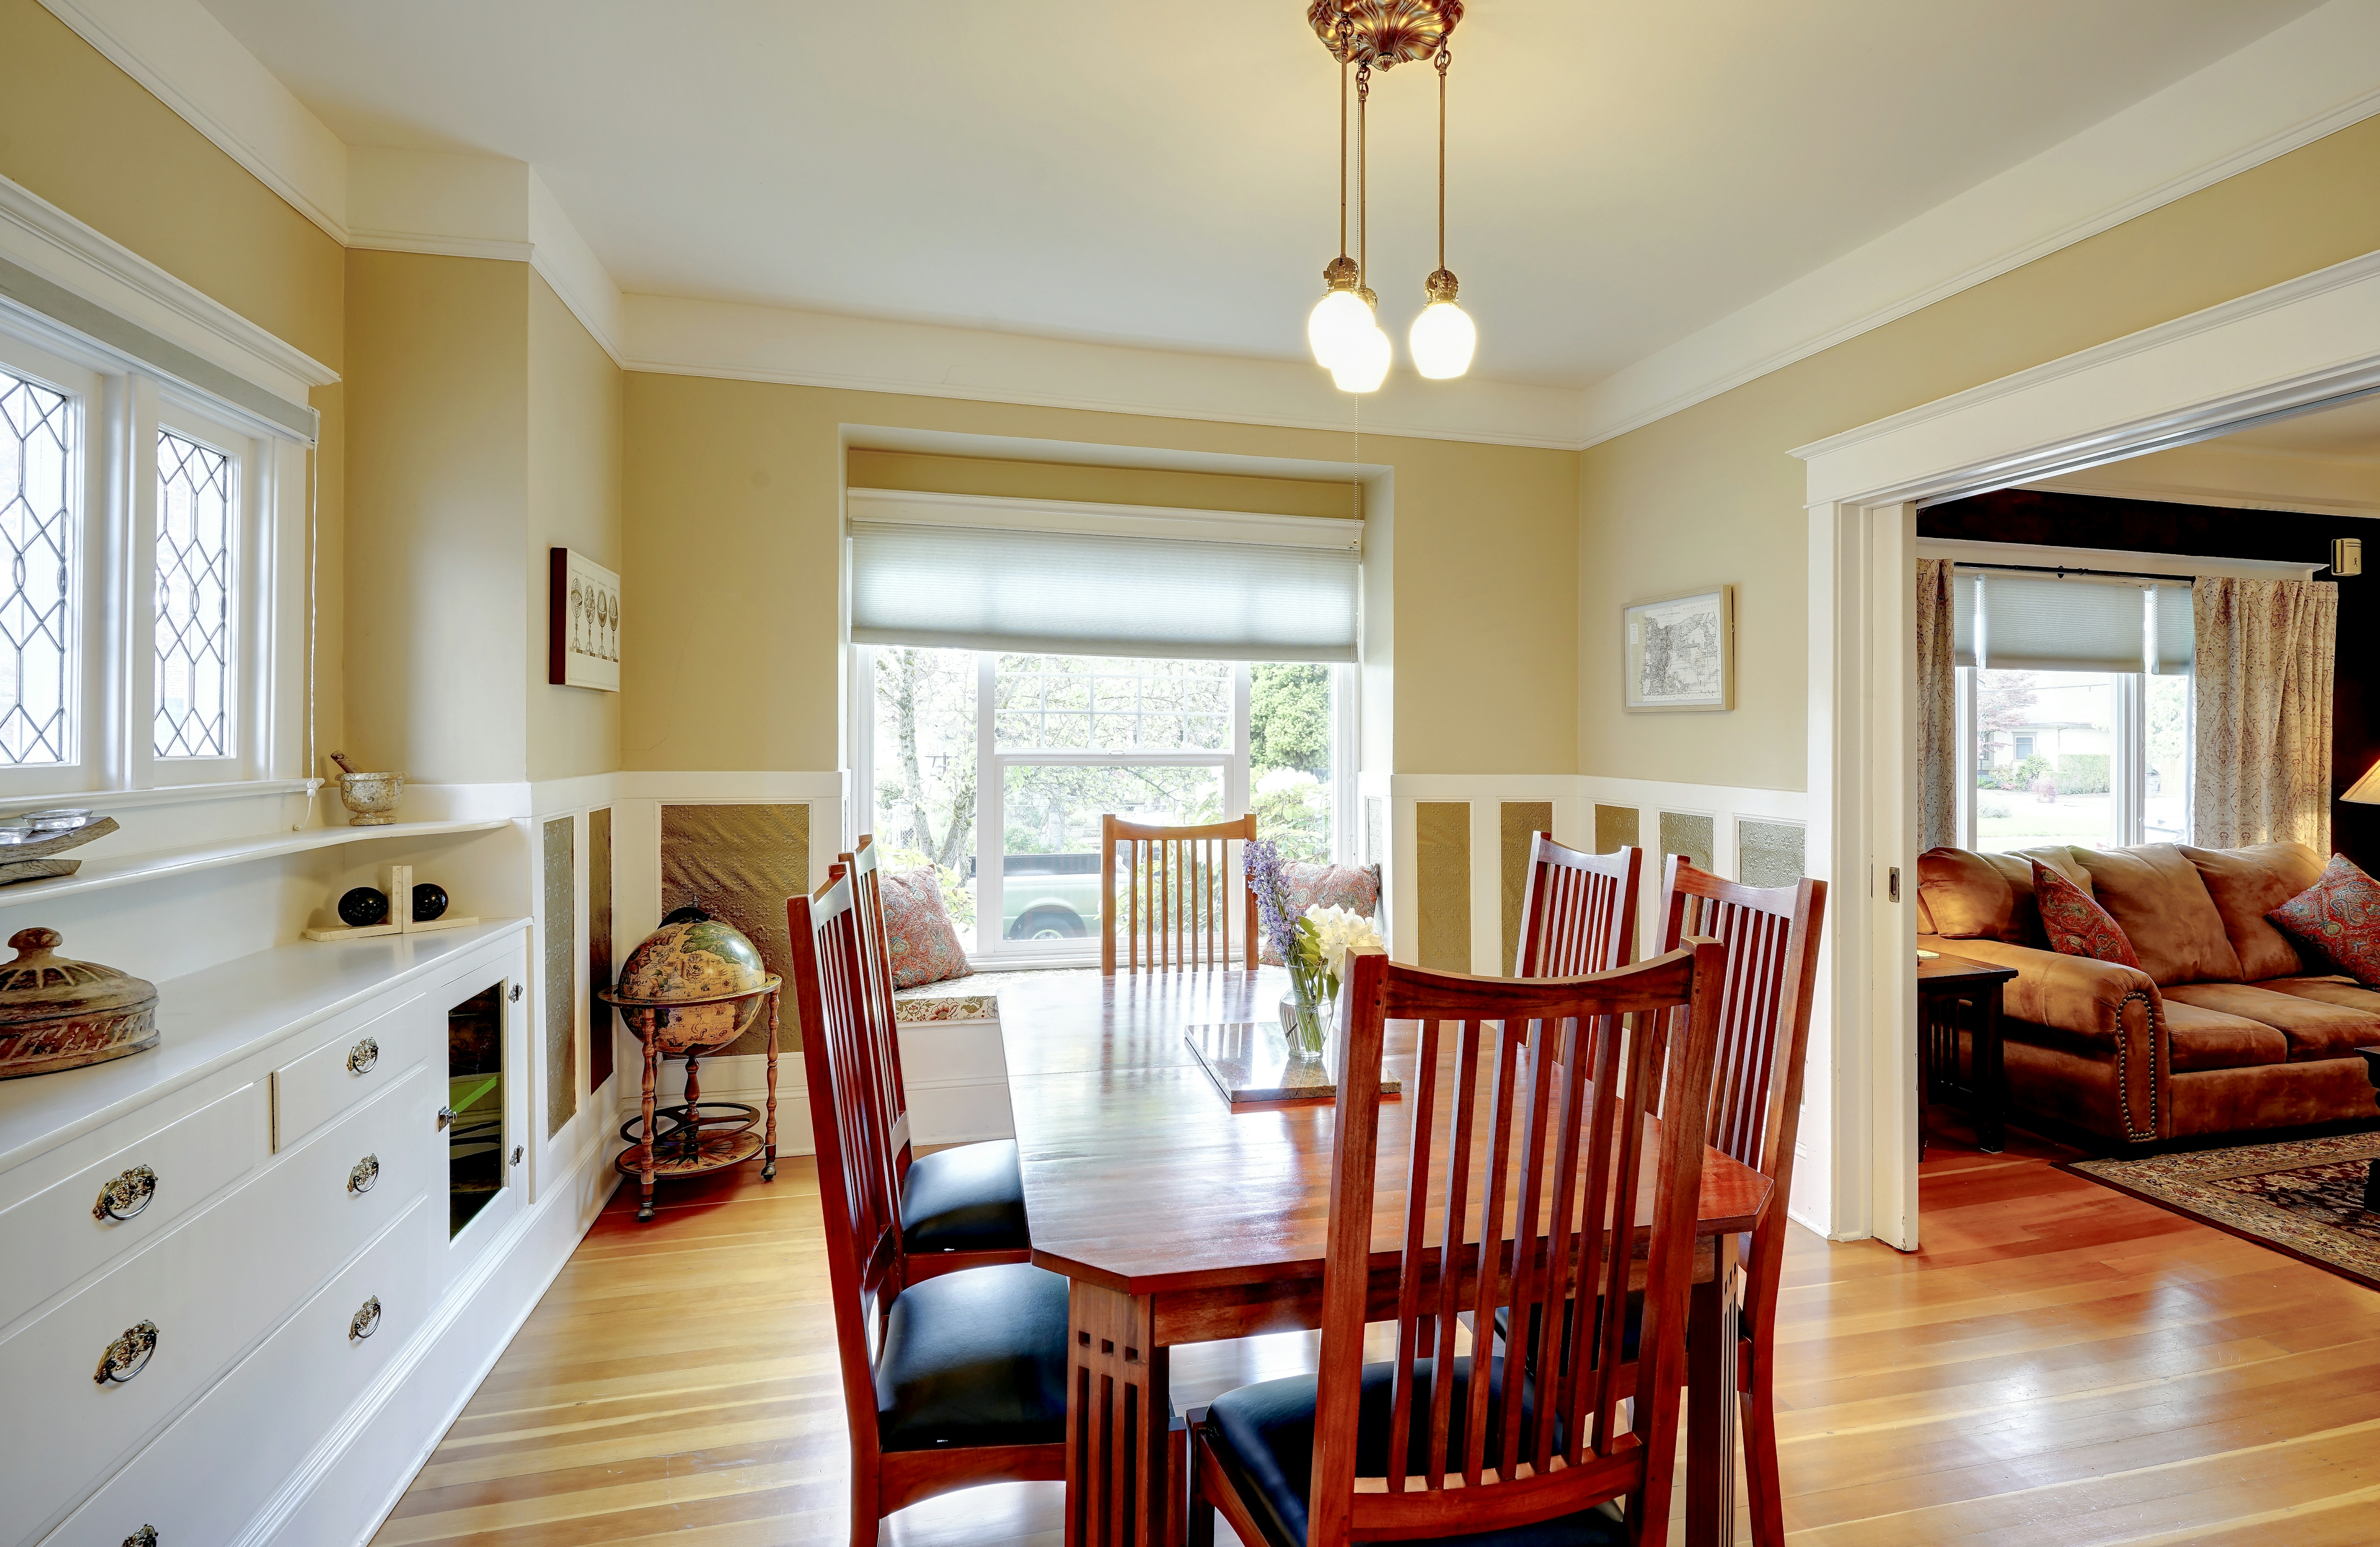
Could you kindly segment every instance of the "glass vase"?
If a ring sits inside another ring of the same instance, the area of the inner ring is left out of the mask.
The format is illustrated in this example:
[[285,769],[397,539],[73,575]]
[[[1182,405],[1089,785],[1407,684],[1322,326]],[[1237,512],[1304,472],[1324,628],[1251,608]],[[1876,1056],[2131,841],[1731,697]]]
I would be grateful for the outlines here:
[[1320,1063],[1325,1055],[1332,1004],[1321,974],[1292,968],[1292,988],[1281,1000],[1279,1012],[1290,1059],[1303,1063]]

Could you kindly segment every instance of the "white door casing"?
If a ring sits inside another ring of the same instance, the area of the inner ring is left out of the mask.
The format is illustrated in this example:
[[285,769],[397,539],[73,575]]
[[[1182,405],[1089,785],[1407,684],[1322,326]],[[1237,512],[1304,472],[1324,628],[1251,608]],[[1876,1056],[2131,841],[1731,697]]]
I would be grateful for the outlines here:
[[1905,1250],[1918,1246],[1913,1012],[1915,919],[1913,547],[1916,507],[2216,437],[2267,417],[2292,415],[2380,388],[2380,252],[2374,252],[1795,449],[1805,464],[1811,591],[1808,768],[1810,852],[1830,887],[1814,1046],[1811,1085],[1828,1091],[1828,1180],[1822,1205],[1831,1238],[1877,1237]]

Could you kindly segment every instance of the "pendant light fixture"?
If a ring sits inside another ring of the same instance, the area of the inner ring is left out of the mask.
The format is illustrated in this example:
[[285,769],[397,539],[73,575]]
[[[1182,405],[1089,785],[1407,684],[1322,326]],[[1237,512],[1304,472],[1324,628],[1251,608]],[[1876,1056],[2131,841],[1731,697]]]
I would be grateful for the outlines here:
[[[1465,372],[1476,346],[1475,327],[1455,301],[1457,280],[1444,263],[1446,77],[1451,60],[1448,40],[1463,13],[1463,0],[1311,0],[1305,14],[1310,26],[1341,67],[1341,252],[1325,269],[1326,294],[1308,315],[1308,347],[1342,390],[1360,394],[1377,390],[1384,382],[1393,350],[1377,318],[1377,297],[1368,286],[1366,119],[1372,73],[1401,63],[1432,59],[1439,78],[1439,267],[1425,283],[1428,302],[1408,335],[1416,368],[1426,378],[1447,379]],[[1358,226],[1354,258],[1346,253],[1346,123],[1347,71],[1354,70]]]
[[1467,370],[1475,348],[1476,332],[1473,322],[1456,302],[1458,280],[1445,263],[1445,206],[1446,88],[1451,51],[1442,43],[1435,58],[1439,89],[1438,206],[1438,267],[1426,280],[1427,304],[1411,329],[1409,342],[1416,372],[1427,379],[1450,379],[1463,375]]

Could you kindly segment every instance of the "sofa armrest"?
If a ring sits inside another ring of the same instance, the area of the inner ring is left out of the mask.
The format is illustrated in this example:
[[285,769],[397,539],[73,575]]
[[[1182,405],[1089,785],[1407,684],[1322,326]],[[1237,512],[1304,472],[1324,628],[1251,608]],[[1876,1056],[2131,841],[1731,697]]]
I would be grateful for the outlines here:
[[2009,1016],[2071,1034],[2110,1053],[2114,1059],[2119,1115],[2128,1141],[2144,1142],[2168,1136],[2170,1115],[2164,1099],[2169,1063],[2161,997],[2152,978],[2138,968],[2025,946],[1986,940],[1923,937],[1920,944],[1941,954],[2018,969],[2018,975],[2003,990],[2003,1008]]

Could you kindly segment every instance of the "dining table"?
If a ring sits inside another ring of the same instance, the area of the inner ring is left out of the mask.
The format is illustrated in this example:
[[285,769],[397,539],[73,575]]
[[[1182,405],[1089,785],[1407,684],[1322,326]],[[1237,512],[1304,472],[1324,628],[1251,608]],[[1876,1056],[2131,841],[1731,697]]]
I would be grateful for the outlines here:
[[[999,1019],[1034,1263],[1069,1279],[1066,1547],[1162,1547],[1180,1539],[1184,1482],[1168,1383],[1168,1350],[1184,1345],[1320,1326],[1335,1106],[1322,1101],[1233,1110],[1189,1048],[1188,1028],[1273,1022],[1289,981],[1284,970],[1210,968],[1111,975],[1071,972],[1022,973],[1000,993]],[[1695,1543],[1732,1541],[1738,1236],[1753,1228],[1769,1200],[1769,1179],[1715,1150],[1706,1149],[1699,1200],[1695,1283],[1689,1322],[1686,1539]],[[1401,1241],[1413,1116],[1402,1098],[1382,1098],[1373,1256],[1374,1272],[1393,1273]],[[1412,1078],[1419,1025],[1390,1022],[1385,1073]],[[1649,1188],[1637,1199],[1640,1221],[1649,1211]]]

